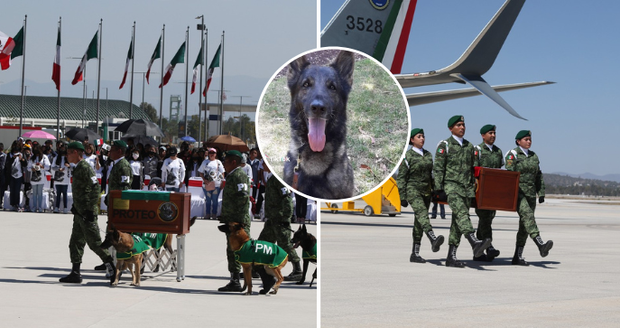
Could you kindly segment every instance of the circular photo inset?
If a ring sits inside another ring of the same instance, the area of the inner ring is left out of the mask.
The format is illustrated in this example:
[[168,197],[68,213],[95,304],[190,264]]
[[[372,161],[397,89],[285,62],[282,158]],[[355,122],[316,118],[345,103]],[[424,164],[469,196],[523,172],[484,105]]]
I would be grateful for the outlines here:
[[272,78],[262,93],[257,112],[257,142],[265,161],[272,173],[290,187],[312,199],[334,201],[343,201],[357,198],[372,191],[387,181],[396,169],[406,150],[410,126],[409,109],[404,93],[394,77],[381,63],[363,53],[348,48],[328,47],[306,52],[287,62]]

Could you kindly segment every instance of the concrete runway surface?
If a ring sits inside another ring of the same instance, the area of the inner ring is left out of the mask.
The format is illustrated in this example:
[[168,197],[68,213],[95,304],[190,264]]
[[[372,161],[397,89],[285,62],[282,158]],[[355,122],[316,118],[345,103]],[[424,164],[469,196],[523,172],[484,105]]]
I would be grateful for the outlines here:
[[[439,252],[433,254],[427,237],[423,237],[421,255],[428,262],[423,264],[408,262],[411,251],[413,214],[410,207],[405,208],[403,214],[395,217],[381,216],[366,217],[361,214],[321,212],[321,327],[600,327],[620,327],[620,202],[594,202],[552,199],[547,198],[546,203],[538,205],[535,214],[543,240],[553,239],[555,245],[547,257],[541,258],[533,241],[528,239],[523,256],[531,265],[527,267],[511,265],[518,223],[517,212],[498,212],[493,224],[493,245],[502,252],[493,262],[473,262],[471,246],[463,236],[456,256],[466,263],[466,268],[445,268],[451,211],[446,207],[448,220],[435,219],[431,221],[436,235],[444,235],[446,239]],[[477,228],[477,218],[473,208],[470,212],[473,225]],[[363,201],[355,207],[363,208]]]
[[[221,293],[216,290],[227,283],[229,279],[225,255],[225,237],[217,228],[219,221],[198,220],[186,237],[186,279],[180,282],[176,282],[176,272],[156,273],[145,271],[140,287],[130,287],[131,275],[127,272],[123,274],[118,287],[111,288],[104,272],[91,270],[102,261],[86,246],[82,267],[82,285],[58,283],[58,279],[68,274],[71,267],[68,247],[73,215],[22,213],[0,211],[0,250],[0,327],[232,327],[270,324],[275,326],[317,327],[317,284],[307,287],[315,265],[310,265],[307,283],[301,287],[292,282],[283,282],[277,295],[257,295],[260,288],[260,279],[253,279],[254,295],[246,297],[240,293]],[[257,238],[263,227],[263,223],[254,221],[251,228],[252,236]],[[101,230],[105,229],[106,217],[100,214],[99,225]],[[307,225],[309,232],[316,235],[317,225]],[[288,263],[282,273],[288,275],[293,269]]]

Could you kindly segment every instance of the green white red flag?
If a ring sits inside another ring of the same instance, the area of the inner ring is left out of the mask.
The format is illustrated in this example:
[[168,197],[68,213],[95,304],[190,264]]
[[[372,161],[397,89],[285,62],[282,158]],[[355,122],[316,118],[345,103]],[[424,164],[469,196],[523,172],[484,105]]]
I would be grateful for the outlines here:
[[52,80],[54,81],[57,90],[60,91],[61,69],[60,63],[61,47],[61,34],[60,25],[58,29],[57,42],[56,49],[56,53],[54,61],[53,66]]
[[207,75],[207,83],[203,91],[203,96],[206,96],[206,94],[209,88],[212,78],[213,73],[215,68],[220,66],[220,58],[221,44],[220,44],[213,58],[208,70]]
[[161,35],[154,51],[148,64],[148,70],[147,68],[146,79],[148,85],[149,83],[149,78],[152,65],[155,60],[161,58]]
[[87,63],[87,61],[93,58],[98,58],[98,31],[97,31],[90,43],[77,69],[73,80],[71,85],[74,85],[83,80],[83,73]]
[[192,95],[195,91],[196,81],[201,68],[204,63],[203,62],[203,48],[201,47],[193,68],[193,73],[191,91]]
[[130,43],[130,45],[127,56],[124,74],[121,84],[118,89],[122,89],[122,88],[124,85],[125,84],[129,66],[131,60],[133,60],[133,39]]
[[168,83],[170,79],[176,64],[183,63],[184,63],[185,51],[186,46],[185,42],[184,42],[179,49],[171,61],[166,68],[166,71],[164,76],[162,82],[159,87],[160,88]]
[[0,66],[3,71],[9,68],[11,64],[11,60],[16,57],[23,55],[23,26],[16,35],[15,37],[11,38],[0,32]]

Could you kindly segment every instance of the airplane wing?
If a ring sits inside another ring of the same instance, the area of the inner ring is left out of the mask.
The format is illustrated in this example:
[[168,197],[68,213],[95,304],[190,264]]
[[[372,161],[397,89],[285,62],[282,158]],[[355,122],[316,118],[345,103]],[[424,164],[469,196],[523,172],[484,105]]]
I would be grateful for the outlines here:
[[[474,88],[469,88],[465,89],[460,89],[436,91],[411,94],[406,95],[409,106],[414,106],[449,100],[464,98],[480,95],[480,92]],[[552,84],[556,82],[544,81],[539,81],[537,82],[520,83],[514,84],[493,86],[492,88],[497,92],[501,92],[545,85]]]
[[[399,52],[403,43],[406,48],[411,23],[417,0],[399,0],[391,1],[370,0],[366,1],[346,1],[322,32],[321,39],[322,46],[332,45],[348,47],[362,51],[383,62],[392,71],[403,88],[449,83],[469,84],[475,89],[468,89],[474,93],[467,95],[483,94],[509,112],[513,116],[523,119],[495,90],[507,91],[501,87],[491,87],[482,77],[493,65],[523,5],[526,0],[507,0],[467,49],[454,63],[444,68],[421,73],[407,74],[400,74],[399,59],[401,66],[404,53]],[[393,44],[396,51],[392,52],[382,51],[390,48],[383,44]],[[376,28],[379,23],[383,28],[379,34]],[[443,97],[439,100],[461,98]],[[373,23],[374,29],[368,27]],[[397,33],[399,29],[403,29],[401,33]],[[452,91],[446,91],[453,95]]]

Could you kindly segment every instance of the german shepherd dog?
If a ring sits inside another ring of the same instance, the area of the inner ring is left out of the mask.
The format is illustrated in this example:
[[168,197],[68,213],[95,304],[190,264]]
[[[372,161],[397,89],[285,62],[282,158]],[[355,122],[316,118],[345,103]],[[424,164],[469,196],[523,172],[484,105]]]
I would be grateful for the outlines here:
[[[244,262],[240,262],[243,269],[244,281],[243,291],[247,288],[245,295],[252,295],[252,266],[258,272],[263,283],[263,289],[259,291],[259,294],[277,294],[280,285],[284,279],[281,270],[288,262],[288,254],[278,266],[260,265],[252,260],[252,263]],[[235,257],[238,258],[237,252],[239,252],[250,239],[244,228],[244,224],[236,222],[232,222],[218,226],[220,231],[228,234],[228,238],[231,249],[235,252]],[[263,243],[272,245],[276,252],[287,254],[282,248],[272,243],[262,242]],[[258,248],[250,250],[253,253],[259,253]],[[273,288],[273,291],[269,292]]]
[[[303,252],[302,259],[303,257],[303,273],[300,281],[296,283],[299,285],[304,284],[306,275],[308,270],[308,266],[310,262],[314,263],[316,266],[317,260],[317,255],[316,250],[317,240],[312,234],[308,233],[305,224],[302,224],[294,234],[291,242],[294,248],[296,248],[301,245]],[[317,276],[317,271],[316,267],[309,286],[312,287],[313,282]]]
[[291,140],[284,169],[284,179],[286,183],[306,195],[324,199],[340,199],[353,197],[353,171],[347,155],[346,139],[347,131],[347,114],[346,109],[349,92],[351,91],[354,62],[353,52],[341,51],[333,62],[327,66],[319,66],[311,64],[304,55],[289,64],[287,76],[291,99],[289,118],[291,130]]
[[[101,245],[101,248],[106,249],[112,246],[115,248],[118,253],[124,253],[135,252],[135,242],[132,235],[116,229],[114,225],[110,225],[110,229],[106,234],[105,238]],[[120,278],[121,272],[126,269],[130,270],[132,277],[132,281],[131,286],[140,286],[141,270],[143,259],[143,253],[136,254],[133,254],[129,259],[117,259],[116,269],[114,279],[111,283],[111,286],[117,286]],[[168,251],[173,252],[171,244],[172,242],[172,235],[168,233],[164,246]]]

